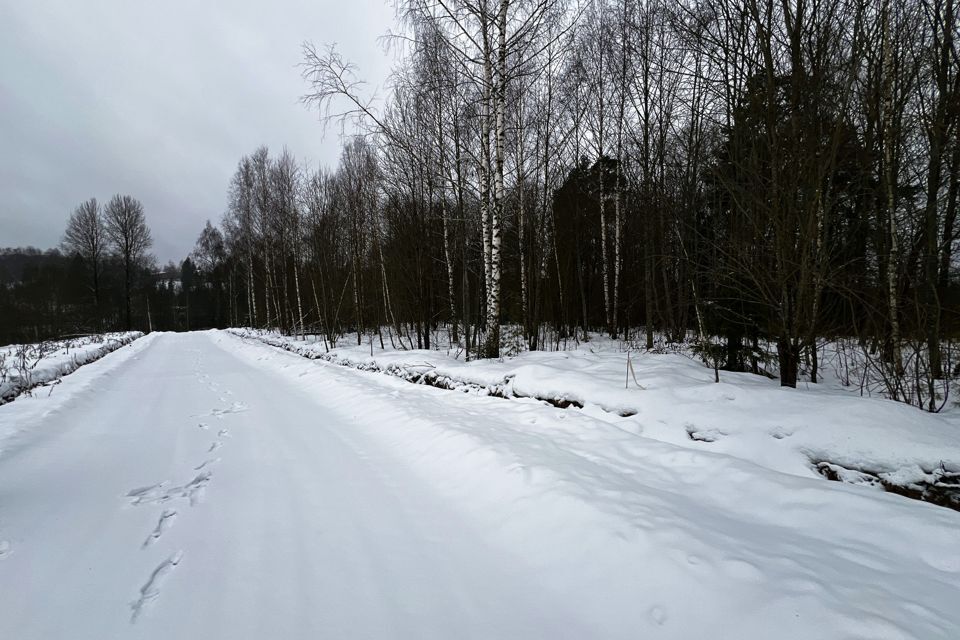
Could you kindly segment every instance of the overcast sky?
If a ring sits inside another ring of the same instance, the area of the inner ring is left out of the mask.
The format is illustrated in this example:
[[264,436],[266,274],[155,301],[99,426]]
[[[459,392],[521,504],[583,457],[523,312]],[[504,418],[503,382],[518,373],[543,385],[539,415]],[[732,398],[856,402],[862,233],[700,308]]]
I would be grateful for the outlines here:
[[392,26],[393,8],[386,0],[163,0],[0,0],[0,247],[30,245],[46,248],[58,245],[68,215],[78,203],[93,196],[104,202],[114,193],[127,193],[142,201],[154,238],[153,252],[161,262],[184,258],[208,218],[218,222],[225,208],[227,185],[240,157],[264,143],[276,152],[286,145],[299,159],[334,164],[339,154],[338,128],[325,133],[319,121],[297,99],[308,89],[297,69],[304,39],[319,45],[332,42],[359,67],[359,74],[375,86],[384,83],[391,60],[377,39]]

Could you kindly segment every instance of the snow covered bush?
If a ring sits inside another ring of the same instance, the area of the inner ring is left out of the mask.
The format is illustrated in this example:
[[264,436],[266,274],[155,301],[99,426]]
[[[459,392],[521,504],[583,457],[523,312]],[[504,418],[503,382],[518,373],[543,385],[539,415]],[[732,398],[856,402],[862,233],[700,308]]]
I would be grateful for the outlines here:
[[63,376],[71,373],[81,366],[94,361],[142,336],[142,332],[123,332],[98,335],[80,336],[59,340],[11,345],[0,347],[0,405],[8,402],[22,394],[28,394],[38,387],[55,383]]

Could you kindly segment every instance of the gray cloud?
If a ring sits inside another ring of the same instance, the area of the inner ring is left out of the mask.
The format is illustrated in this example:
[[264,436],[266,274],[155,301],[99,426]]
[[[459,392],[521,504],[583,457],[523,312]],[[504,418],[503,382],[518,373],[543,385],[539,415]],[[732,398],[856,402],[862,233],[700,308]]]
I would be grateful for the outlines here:
[[161,261],[185,257],[206,219],[219,220],[225,206],[227,184],[239,158],[263,143],[277,150],[286,146],[303,161],[334,164],[340,152],[336,131],[323,132],[316,115],[297,102],[306,89],[297,69],[302,41],[333,42],[374,85],[384,82],[391,61],[377,40],[391,25],[393,12],[384,0],[318,1],[297,0],[267,1],[147,2],[143,0],[32,0],[0,4],[0,246],[34,245],[47,248],[59,243],[66,217],[79,202],[92,196],[105,200],[115,193],[128,193],[142,200],[155,240],[154,252]]

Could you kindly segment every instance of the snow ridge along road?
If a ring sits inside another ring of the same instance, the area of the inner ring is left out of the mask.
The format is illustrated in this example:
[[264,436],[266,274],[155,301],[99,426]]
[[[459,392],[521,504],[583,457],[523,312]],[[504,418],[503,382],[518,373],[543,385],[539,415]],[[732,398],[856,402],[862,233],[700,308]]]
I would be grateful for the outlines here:
[[51,398],[25,398],[0,408],[0,456],[0,639],[189,638],[924,638],[959,638],[960,514],[890,494],[781,474],[743,461],[645,439],[583,414],[563,412],[530,400],[513,402],[455,394],[308,360],[218,332],[152,335],[69,376]]

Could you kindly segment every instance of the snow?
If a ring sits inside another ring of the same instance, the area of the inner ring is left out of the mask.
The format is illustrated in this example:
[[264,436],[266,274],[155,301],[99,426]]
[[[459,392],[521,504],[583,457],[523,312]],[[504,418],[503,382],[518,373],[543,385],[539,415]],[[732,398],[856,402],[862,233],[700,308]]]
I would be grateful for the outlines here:
[[0,347],[0,404],[10,401],[20,394],[39,386],[51,384],[80,367],[94,361],[142,336],[142,332],[122,332],[116,333],[99,334],[32,344],[14,344]]
[[[582,393],[584,410],[562,410],[526,397],[505,401],[472,388],[460,393],[306,358],[223,332],[150,335],[65,378],[54,395],[37,394],[0,407],[0,431],[16,432],[0,442],[0,631],[2,638],[611,638],[955,638],[960,636],[958,512],[862,486],[825,481],[810,468],[797,469],[798,438],[888,463],[925,457],[941,422],[900,424],[925,434],[914,451],[886,451],[882,443],[842,437],[843,425],[895,411],[892,403],[818,391],[782,392],[746,378],[712,386],[700,370],[669,357],[641,357],[636,366],[639,382],[649,388],[603,399],[640,410],[628,418],[606,412],[593,399],[614,370],[612,354],[569,354],[566,372],[537,384],[537,376],[552,372],[562,354],[464,366],[489,381],[506,368],[535,391]],[[825,402],[821,416],[845,420],[830,441],[806,415]],[[893,445],[910,445],[892,434],[896,419],[886,419],[877,431]],[[730,425],[738,411],[753,412],[758,427]],[[684,424],[718,437],[712,443],[690,440]],[[455,367],[431,353],[430,365]],[[783,419],[770,414],[774,402],[783,405]],[[746,460],[752,442],[761,461]]]
[[[956,411],[934,416],[904,404],[878,398],[863,398],[836,384],[807,385],[795,390],[781,388],[777,381],[747,373],[721,372],[721,383],[715,383],[713,370],[684,355],[668,353],[632,353],[631,360],[636,379],[627,378],[626,356],[613,341],[596,340],[569,351],[524,352],[510,359],[462,361],[455,354],[421,350],[377,350],[371,358],[368,345],[341,346],[327,353],[322,344],[269,333],[233,330],[238,335],[348,366],[385,371],[412,380],[427,375],[455,381],[446,385],[474,392],[534,398],[582,406],[588,414],[637,435],[688,448],[727,454],[774,470],[805,477],[819,477],[818,464],[824,462],[867,473],[899,486],[932,481],[937,469],[960,472],[960,416]],[[855,475],[843,473],[841,479],[853,479]]]

